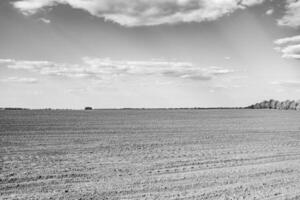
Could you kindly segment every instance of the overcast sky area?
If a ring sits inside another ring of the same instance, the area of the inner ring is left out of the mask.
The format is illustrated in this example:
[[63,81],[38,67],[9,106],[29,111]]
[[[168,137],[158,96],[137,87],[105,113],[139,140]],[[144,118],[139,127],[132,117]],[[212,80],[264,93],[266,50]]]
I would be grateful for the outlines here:
[[55,108],[82,108],[88,105],[97,108],[148,107],[197,107],[246,106],[266,99],[295,100],[300,99],[300,1],[296,0],[88,0],[0,0],[0,107]]

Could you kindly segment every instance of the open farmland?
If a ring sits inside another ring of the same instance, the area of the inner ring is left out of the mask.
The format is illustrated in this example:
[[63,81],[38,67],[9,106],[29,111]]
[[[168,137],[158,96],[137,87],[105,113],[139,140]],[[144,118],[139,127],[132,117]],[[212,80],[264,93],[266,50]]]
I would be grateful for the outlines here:
[[0,132],[1,136],[0,147],[0,199],[213,199],[300,199],[300,112],[294,111],[262,110],[104,110],[82,111],[0,111]]

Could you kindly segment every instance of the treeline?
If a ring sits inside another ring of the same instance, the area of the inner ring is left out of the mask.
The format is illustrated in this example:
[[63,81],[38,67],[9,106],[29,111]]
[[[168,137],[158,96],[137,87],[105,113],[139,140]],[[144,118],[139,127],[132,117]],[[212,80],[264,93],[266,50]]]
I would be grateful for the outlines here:
[[30,110],[26,108],[12,107],[6,107],[4,108],[0,108],[0,110]]
[[255,109],[272,109],[289,110],[300,110],[300,100],[296,101],[293,100],[279,101],[271,99],[272,100],[266,101],[268,100],[258,103],[257,103],[246,108]]

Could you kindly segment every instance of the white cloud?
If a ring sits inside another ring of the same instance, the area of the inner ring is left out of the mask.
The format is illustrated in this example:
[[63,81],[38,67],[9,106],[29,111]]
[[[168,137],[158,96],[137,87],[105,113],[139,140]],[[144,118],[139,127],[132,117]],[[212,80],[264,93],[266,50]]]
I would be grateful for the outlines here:
[[195,66],[194,64],[187,62],[178,62],[156,61],[115,61],[110,59],[106,59],[86,57],[82,59],[83,63],[82,65],[48,62],[50,61],[18,61],[12,60],[6,63],[6,66],[11,69],[26,70],[39,73],[43,75],[49,75],[73,78],[107,79],[120,76],[135,76],[133,75],[142,76],[159,76],[175,78],[195,80],[204,80],[202,81],[210,80],[214,77],[234,72],[231,70],[219,67],[206,67],[206,68]]
[[287,0],[286,7],[286,11],[284,16],[279,20],[278,19],[278,24],[284,26],[296,27],[300,26],[300,1],[298,0]]
[[60,2],[62,1],[50,0],[23,0],[19,1],[13,2],[13,5],[17,8],[21,10],[23,14],[27,15],[31,15],[36,13],[39,10],[45,8],[43,7],[48,7],[56,5],[59,1]]
[[46,23],[47,24],[51,23],[51,20],[44,18],[43,18],[38,19],[42,22]]
[[274,13],[274,9],[270,9],[266,11],[266,15],[272,15]]
[[229,84],[225,85],[226,84],[221,85],[219,84],[220,85],[215,85],[210,88],[213,88],[211,89],[215,91],[218,90],[222,90],[233,89],[242,88],[243,86],[244,85],[233,84],[227,85]]
[[5,64],[10,63],[15,61],[11,59],[10,59],[0,59],[0,64]]
[[198,22],[215,20],[225,15],[227,15],[239,9],[244,9],[247,7],[262,3],[265,0],[18,0],[13,3],[14,7],[18,9],[23,13],[27,15],[31,15],[36,13],[42,9],[55,6],[59,4],[65,4],[77,9],[81,9],[86,11],[95,16],[126,26],[143,26],[165,24],[173,24],[183,22]]
[[279,39],[273,42],[277,45],[280,45],[276,47],[275,46],[275,51],[276,50],[281,53],[282,53],[282,57],[285,58],[300,59],[300,35],[295,36]]
[[285,81],[274,81],[270,83],[273,85],[278,85],[286,87],[294,87],[299,88],[300,86],[300,81],[294,80],[287,80]]
[[297,35],[297,36],[282,38],[275,41],[274,43],[278,45],[281,45],[293,43],[300,43],[300,35]]
[[283,53],[282,57],[285,58],[287,58],[300,59],[300,44],[296,45],[291,45],[281,49],[282,54]]
[[23,83],[29,83],[34,84],[32,83],[36,83],[39,81],[35,78],[21,77],[7,77],[9,78],[1,79],[2,82],[8,82]]
[[68,93],[77,94],[81,94],[89,92],[89,88],[74,88],[70,89],[67,89],[66,92]]

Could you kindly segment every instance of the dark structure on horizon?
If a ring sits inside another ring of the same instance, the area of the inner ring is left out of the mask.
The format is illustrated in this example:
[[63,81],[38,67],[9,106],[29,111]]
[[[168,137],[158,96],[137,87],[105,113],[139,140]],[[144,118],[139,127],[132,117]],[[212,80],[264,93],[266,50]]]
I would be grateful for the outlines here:
[[300,110],[300,100],[296,101],[293,100],[279,101],[271,99],[272,100],[266,101],[268,100],[258,103],[257,103],[245,108],[254,109],[271,109],[288,110]]

